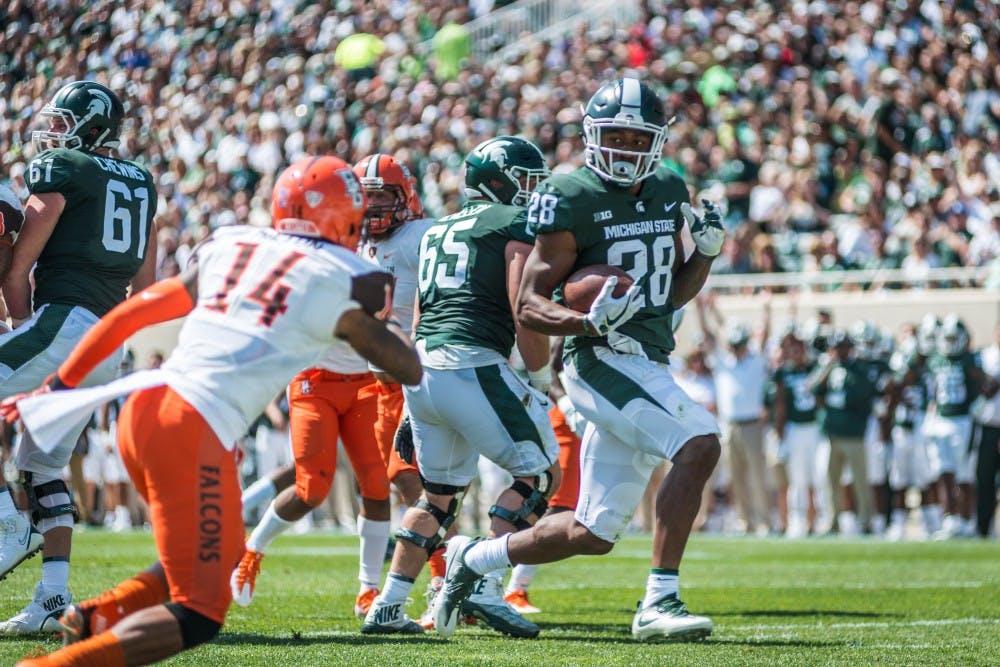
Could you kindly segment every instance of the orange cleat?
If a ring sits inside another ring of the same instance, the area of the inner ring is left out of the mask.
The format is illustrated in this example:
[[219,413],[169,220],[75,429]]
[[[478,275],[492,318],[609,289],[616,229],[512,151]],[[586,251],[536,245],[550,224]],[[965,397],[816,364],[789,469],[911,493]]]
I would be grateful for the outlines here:
[[230,582],[234,601],[241,606],[248,606],[252,601],[255,589],[255,581],[260,572],[261,562],[265,554],[247,549],[239,564],[232,574]]
[[522,615],[540,613],[542,610],[532,604],[529,599],[527,590],[522,589],[505,593],[504,599],[511,607]]
[[374,599],[381,591],[376,588],[367,588],[358,593],[355,601],[354,612],[359,619],[364,620],[371,606]]

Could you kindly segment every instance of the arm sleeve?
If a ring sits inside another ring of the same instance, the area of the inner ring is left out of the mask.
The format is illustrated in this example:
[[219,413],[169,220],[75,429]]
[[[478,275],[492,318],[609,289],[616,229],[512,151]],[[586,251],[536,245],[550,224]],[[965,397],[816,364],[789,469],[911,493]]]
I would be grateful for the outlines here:
[[57,374],[58,381],[68,387],[76,387],[98,365],[133,334],[150,325],[184,316],[195,307],[190,294],[180,278],[172,278],[154,284],[133,297],[120,304],[103,317],[81,340],[70,355],[59,368]]

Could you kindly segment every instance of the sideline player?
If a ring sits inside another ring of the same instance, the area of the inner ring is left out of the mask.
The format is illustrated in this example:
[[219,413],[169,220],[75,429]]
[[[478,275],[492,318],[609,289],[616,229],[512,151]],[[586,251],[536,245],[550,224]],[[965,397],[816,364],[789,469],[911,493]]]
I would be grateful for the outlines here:
[[[547,179],[532,195],[527,218],[538,238],[526,266],[516,309],[522,325],[543,333],[566,336],[566,388],[575,408],[592,424],[583,435],[580,497],[575,512],[545,517],[531,529],[480,542],[459,536],[448,542],[446,586],[436,600],[435,627],[445,637],[453,632],[464,597],[482,574],[513,564],[553,562],[577,554],[608,554],[625,530],[654,468],[665,458],[674,463],[657,495],[653,561],[645,596],[632,622],[633,636],[640,641],[705,637],[713,627],[708,618],[691,614],[678,596],[678,568],[703,489],[719,457],[718,427],[713,417],[677,388],[665,364],[674,343],[670,325],[673,311],[697,295],[725,238],[717,210],[707,201],[703,220],[691,212],[686,185],[660,161],[668,124],[662,103],[649,87],[630,77],[603,84],[589,101],[583,118],[586,167]],[[628,271],[635,282],[621,298],[612,295],[617,279],[610,277],[586,314],[573,311],[552,301],[553,292],[574,270],[593,264],[612,264]],[[679,234],[686,218],[697,250],[684,261]]]
[[[14,246],[10,271],[3,283],[3,293],[15,330],[0,337],[0,398],[35,389],[58,367],[85,333],[106,313],[124,300],[130,285],[133,295],[155,281],[156,239],[152,224],[157,200],[153,178],[143,166],[109,155],[117,147],[126,109],[112,90],[92,81],[79,81],[63,86],[40,112],[50,126],[31,135],[36,153],[28,168],[29,191],[24,226]],[[0,625],[0,634],[20,634],[58,631],[58,618],[71,599],[68,586],[72,532],[77,510],[62,475],[88,419],[81,419],[56,447],[44,453],[26,436],[15,455],[30,505],[33,526],[16,510],[4,480],[0,477],[0,579],[40,548],[44,537],[42,576],[31,601],[22,611]],[[121,351],[105,359],[84,382],[85,386],[109,381],[117,375],[121,355]],[[29,281],[34,266],[34,293]]]
[[242,226],[221,229],[196,252],[196,263],[180,277],[162,281],[109,313],[84,339],[39,393],[73,386],[129,335],[153,323],[187,315],[176,350],[160,370],[137,373],[106,386],[41,396],[33,400],[9,399],[3,403],[9,421],[21,410],[27,428],[38,435],[40,444],[58,432],[67,405],[89,410],[94,402],[132,390],[119,420],[119,447],[136,487],[150,505],[150,515],[160,560],[156,566],[89,601],[70,607],[61,620],[68,646],[49,656],[25,660],[22,665],[115,665],[152,663],[211,640],[221,628],[231,599],[227,576],[244,551],[239,484],[232,447],[297,369],[315,365],[334,346],[349,346],[405,383],[418,383],[422,373],[416,353],[399,328],[375,318],[386,315],[391,278],[354,255],[366,201],[356,177],[343,160],[326,156],[308,158],[289,167],[276,182],[272,199],[273,231]]
[[[532,237],[526,225],[524,205],[531,188],[549,173],[542,155],[534,145],[517,137],[501,136],[482,142],[467,155],[465,181],[468,203],[458,212],[440,219],[423,235],[420,251],[419,312],[415,342],[426,372],[420,386],[404,389],[424,491],[420,500],[403,515],[393,560],[383,591],[374,601],[361,629],[365,634],[420,633],[424,629],[406,615],[403,607],[424,562],[438,547],[458,515],[466,488],[476,475],[479,455],[485,456],[515,477],[490,510],[492,536],[528,527],[543,514],[556,483],[558,447],[548,419],[549,347],[547,336],[517,328],[511,310]],[[512,609],[502,598],[502,568],[494,568],[481,590],[467,600],[464,611],[498,630],[517,637],[536,637],[539,628]],[[508,361],[516,338],[518,348],[534,388],[517,376]]]

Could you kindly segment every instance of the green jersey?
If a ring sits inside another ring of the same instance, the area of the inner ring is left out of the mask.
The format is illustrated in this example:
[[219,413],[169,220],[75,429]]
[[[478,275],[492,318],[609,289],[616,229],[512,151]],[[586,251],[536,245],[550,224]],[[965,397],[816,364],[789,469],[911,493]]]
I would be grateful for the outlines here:
[[464,345],[481,347],[496,351],[505,358],[509,356],[514,342],[514,323],[507,291],[505,251],[508,243],[513,240],[531,244],[535,240],[526,226],[525,208],[473,200],[458,212],[440,219],[428,228],[421,241],[418,280],[420,316],[415,339],[425,341],[426,349],[431,350],[446,345]]
[[65,199],[65,206],[37,261],[35,269],[34,309],[50,303],[84,307],[100,317],[125,299],[127,287],[145,259],[157,201],[153,178],[146,169],[132,162],[83,151],[58,148],[42,152],[30,162],[28,187],[32,194],[59,192]]
[[816,421],[817,411],[816,399],[810,388],[809,381],[811,376],[815,369],[815,364],[808,364],[804,367],[800,368],[789,363],[782,366],[775,371],[773,381],[776,387],[783,386],[785,390],[785,412],[787,423],[812,423]]
[[[575,236],[578,253],[572,272],[589,265],[607,264],[623,268],[636,282],[641,283],[644,303],[637,313],[616,331],[637,341],[650,359],[665,363],[674,346],[672,323],[673,272],[678,264],[678,254],[683,252],[678,238],[683,221],[680,205],[689,201],[688,190],[682,179],[662,163],[654,175],[645,180],[637,195],[602,180],[589,168],[583,167],[570,173],[551,176],[541,184],[532,195],[528,210],[528,223],[536,234],[569,231]],[[591,345],[607,345],[606,338],[571,336],[566,339],[566,353]]]
[[971,353],[966,352],[956,357],[949,357],[941,355],[933,355],[928,361],[928,369],[931,379],[933,395],[938,414],[945,417],[967,416],[972,403],[978,395],[978,389],[973,381],[970,369],[977,366]]
[[825,386],[817,387],[816,393],[824,398],[824,405],[820,415],[821,430],[828,435],[863,438],[877,392],[869,377],[870,366],[857,359],[851,359],[844,363],[838,363],[830,372]]

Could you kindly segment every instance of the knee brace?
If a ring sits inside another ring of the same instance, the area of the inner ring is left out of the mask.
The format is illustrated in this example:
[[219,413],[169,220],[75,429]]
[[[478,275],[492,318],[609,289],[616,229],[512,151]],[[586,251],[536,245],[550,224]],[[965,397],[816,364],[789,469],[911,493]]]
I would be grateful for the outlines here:
[[454,495],[446,512],[422,498],[415,503],[414,507],[430,513],[439,524],[439,528],[435,534],[429,537],[423,536],[405,527],[398,528],[395,534],[396,538],[406,540],[427,551],[429,556],[437,549],[457,517],[461,507],[462,500],[464,496],[464,490],[460,487],[441,485],[431,485],[439,489],[446,488],[453,491],[449,493],[427,489],[432,492],[441,495]]
[[532,514],[540,518],[548,508],[547,498],[552,486],[552,476],[550,472],[545,471],[541,474],[534,477],[534,487],[516,479],[509,488],[521,495],[524,500],[520,508],[516,510],[511,510],[496,504],[491,507],[488,513],[490,517],[496,516],[514,525],[516,529],[521,530],[532,526],[526,519]]
[[220,631],[222,624],[178,603],[169,602],[164,605],[177,620],[181,630],[183,646],[185,650],[192,648],[212,640]]
[[23,472],[23,483],[28,499],[32,520],[42,534],[55,527],[72,527],[78,517],[77,510],[70,491],[62,478],[44,479],[44,475],[28,472]]

